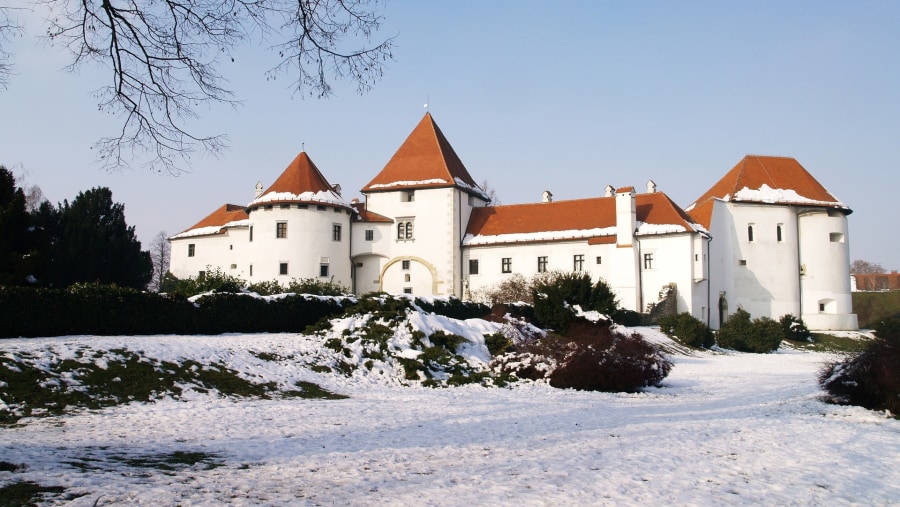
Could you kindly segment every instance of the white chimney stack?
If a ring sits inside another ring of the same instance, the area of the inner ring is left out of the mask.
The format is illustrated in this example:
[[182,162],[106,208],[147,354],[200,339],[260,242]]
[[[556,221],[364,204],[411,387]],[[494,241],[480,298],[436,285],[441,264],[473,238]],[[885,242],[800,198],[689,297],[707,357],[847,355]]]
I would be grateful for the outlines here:
[[552,202],[552,199],[553,195],[549,190],[545,190],[542,195],[542,202]]

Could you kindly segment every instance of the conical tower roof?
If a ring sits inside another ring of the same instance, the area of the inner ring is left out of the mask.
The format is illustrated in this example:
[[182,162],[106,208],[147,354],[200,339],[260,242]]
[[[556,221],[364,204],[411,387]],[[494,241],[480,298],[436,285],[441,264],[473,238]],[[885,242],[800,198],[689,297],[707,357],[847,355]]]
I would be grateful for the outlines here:
[[271,186],[267,189],[257,198],[253,200],[250,204],[281,202],[320,202],[334,204],[349,207],[349,204],[342,199],[337,189],[327,181],[305,151],[298,154]]
[[457,187],[469,193],[484,196],[483,192],[473,179],[429,113],[425,115],[379,174],[362,189],[363,193],[405,189]]

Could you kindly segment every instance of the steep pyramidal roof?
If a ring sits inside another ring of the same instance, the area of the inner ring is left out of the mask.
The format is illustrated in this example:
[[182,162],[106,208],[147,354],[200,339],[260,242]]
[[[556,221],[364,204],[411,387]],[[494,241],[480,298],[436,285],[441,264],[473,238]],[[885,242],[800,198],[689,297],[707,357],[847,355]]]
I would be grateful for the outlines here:
[[832,207],[851,212],[849,208],[826,189],[793,158],[781,157],[748,155],[735,166],[687,209],[692,218],[706,227],[710,224],[713,203],[715,199],[738,202],[772,203],[792,205]]
[[250,204],[281,202],[321,202],[350,207],[344,201],[334,186],[329,183],[309,157],[305,151],[298,154],[271,186]]
[[[616,210],[615,197],[599,197],[584,199],[526,204],[480,207],[473,209],[466,233],[465,245],[477,245],[556,240],[586,239],[593,243],[603,243],[616,234]],[[687,214],[662,192],[635,195],[636,219],[638,223],[638,235],[691,232],[699,229]]]
[[208,235],[221,233],[225,227],[247,225],[245,221],[249,218],[244,206],[229,204],[225,204],[217,209],[209,215],[196,224],[182,232],[171,237],[176,238],[191,236]]
[[483,195],[482,191],[475,182],[429,113],[426,114],[378,175],[363,188],[361,192],[372,192],[404,189],[457,187],[467,192]]

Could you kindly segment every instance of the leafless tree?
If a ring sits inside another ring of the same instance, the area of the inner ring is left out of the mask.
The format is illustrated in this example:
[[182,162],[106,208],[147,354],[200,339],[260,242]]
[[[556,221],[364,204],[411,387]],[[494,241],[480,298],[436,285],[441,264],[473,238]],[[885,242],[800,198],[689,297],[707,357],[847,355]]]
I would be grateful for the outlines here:
[[483,191],[490,201],[490,204],[495,206],[502,205],[498,194],[496,188],[491,185],[487,179],[482,181],[481,187]]
[[4,49],[3,43],[9,40],[9,37],[21,30],[20,25],[10,18],[10,8],[5,6],[0,6],[0,89],[5,89],[8,85],[9,79],[13,72],[13,66],[10,62],[11,55]]
[[150,248],[150,253],[153,266],[153,276],[148,284],[147,289],[155,292],[159,291],[165,277],[168,272],[170,264],[171,247],[167,235],[163,230],[155,236]]
[[851,262],[850,271],[853,274],[883,274],[887,271],[879,264],[858,259]]
[[[177,175],[194,152],[219,154],[227,142],[224,134],[200,135],[187,127],[201,107],[213,104],[239,105],[219,71],[221,60],[233,60],[232,50],[254,36],[273,42],[280,61],[270,70],[269,77],[296,72],[295,89],[321,98],[332,94],[332,80],[347,79],[356,83],[359,92],[366,92],[381,75],[385,62],[392,57],[393,37],[378,43],[371,42],[383,19],[377,13],[381,2],[373,0],[31,0],[47,9],[49,39],[65,46],[73,57],[68,68],[73,71],[92,61],[109,70],[109,82],[97,91],[99,110],[123,119],[116,134],[99,140],[95,146],[105,168],[126,168],[135,157],[148,157],[150,167]],[[346,49],[359,43],[360,49]]]

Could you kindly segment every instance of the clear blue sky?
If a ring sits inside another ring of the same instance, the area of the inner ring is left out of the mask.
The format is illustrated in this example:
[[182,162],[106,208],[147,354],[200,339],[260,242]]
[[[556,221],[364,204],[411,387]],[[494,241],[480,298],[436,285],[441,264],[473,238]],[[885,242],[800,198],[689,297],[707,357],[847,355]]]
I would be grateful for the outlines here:
[[257,180],[268,186],[304,146],[329,181],[341,184],[348,200],[380,170],[425,112],[425,103],[476,181],[488,180],[505,204],[537,201],[545,188],[558,200],[601,195],[605,185],[644,187],[648,178],[685,208],[748,153],[794,157],[836,196],[850,206],[851,256],[899,269],[900,235],[886,226],[897,219],[900,160],[900,2],[766,1],[751,2],[687,1],[595,2],[453,1],[392,0],[384,8],[383,36],[397,35],[394,58],[371,93],[359,96],[348,82],[326,100],[294,98],[287,79],[267,82],[263,73],[278,60],[263,44],[250,43],[221,66],[243,106],[203,110],[195,129],[204,134],[228,133],[231,148],[219,158],[194,158],[190,172],[174,178],[140,169],[108,174],[97,166],[90,145],[117,130],[117,119],[99,112],[91,92],[106,83],[110,76],[92,67],[75,74],[63,72],[67,54],[35,40],[43,27],[26,19],[28,34],[6,45],[13,53],[17,73],[0,96],[0,162],[40,187],[53,203],[95,186],[109,186],[146,247],[158,232],[179,233],[224,203],[249,203]]

